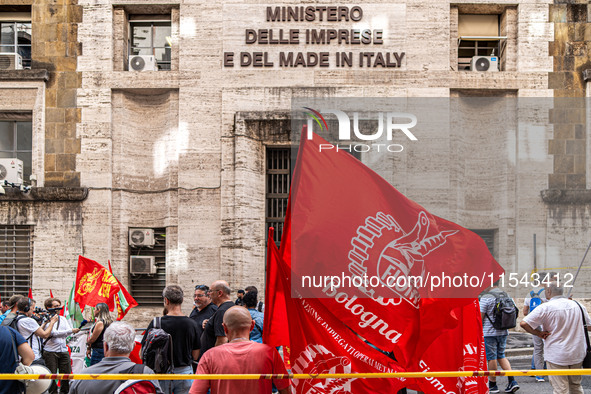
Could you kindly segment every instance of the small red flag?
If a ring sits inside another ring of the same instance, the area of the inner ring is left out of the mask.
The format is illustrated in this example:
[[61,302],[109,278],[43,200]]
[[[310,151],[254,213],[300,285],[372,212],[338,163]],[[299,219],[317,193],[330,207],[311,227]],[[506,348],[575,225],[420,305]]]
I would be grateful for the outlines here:
[[115,306],[114,297],[119,291],[120,287],[115,277],[106,269],[101,265],[95,261],[79,256],[76,279],[74,300],[79,304],[82,310],[86,305],[94,306],[99,303],[107,303],[110,310],[114,310]]
[[51,289],[49,290],[50,292],[50,297],[53,298],[54,298],[54,296]]
[[28,292],[28,297],[29,299],[33,299],[32,290],[30,286]]

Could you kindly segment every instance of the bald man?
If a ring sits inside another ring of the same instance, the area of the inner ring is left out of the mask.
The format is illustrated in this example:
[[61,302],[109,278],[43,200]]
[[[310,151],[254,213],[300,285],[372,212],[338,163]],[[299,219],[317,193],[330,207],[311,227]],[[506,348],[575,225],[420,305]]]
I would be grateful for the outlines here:
[[[200,360],[197,370],[197,374],[287,374],[283,361],[275,349],[267,345],[254,342],[249,340],[249,335],[255,324],[248,310],[241,306],[233,306],[225,312],[222,323],[228,342],[222,345],[209,350]],[[262,379],[260,380],[194,380],[189,394],[205,394],[211,389],[211,394],[260,393],[271,393],[273,382],[281,394],[290,394],[290,379]]]
[[231,289],[226,281],[219,280],[212,283],[208,292],[212,301],[218,308],[211,318],[205,324],[203,332],[201,336],[201,358],[209,349],[223,344],[227,342],[226,335],[222,326],[224,315],[228,309],[234,306],[234,302],[230,299]]

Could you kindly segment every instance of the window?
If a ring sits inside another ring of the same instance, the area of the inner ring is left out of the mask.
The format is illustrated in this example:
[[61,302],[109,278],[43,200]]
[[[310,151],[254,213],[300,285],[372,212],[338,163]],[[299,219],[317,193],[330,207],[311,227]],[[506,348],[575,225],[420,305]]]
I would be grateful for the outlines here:
[[162,306],[162,292],[166,285],[166,228],[154,228],[154,247],[147,246],[141,247],[129,247],[129,256],[146,256],[154,256],[156,265],[156,273],[151,275],[145,274],[130,274],[130,287],[131,293],[140,306]]
[[15,294],[28,295],[28,290],[31,286],[32,254],[32,226],[0,225],[0,295],[3,299],[7,299]]
[[504,47],[506,37],[500,36],[500,15],[484,15],[460,14],[458,17],[458,70],[470,70],[470,65],[471,61],[474,56],[496,56],[500,58],[504,53]]
[[[31,21],[4,21],[0,19],[0,52],[5,53],[18,53],[22,58],[22,63],[24,68],[31,68]],[[0,16],[5,15],[0,12]]]
[[0,158],[17,158],[23,161],[23,180],[28,180],[32,172],[32,121],[0,121]]
[[291,147],[284,148],[267,148],[267,154],[266,177],[266,228],[268,233],[269,226],[275,229],[274,236],[274,240],[278,245],[282,235],[290,188],[291,168]]
[[172,49],[171,26],[170,15],[149,15],[145,16],[137,15],[130,15],[129,32],[130,36],[129,45],[129,55],[150,55],[155,57],[159,70],[171,70],[171,53]]

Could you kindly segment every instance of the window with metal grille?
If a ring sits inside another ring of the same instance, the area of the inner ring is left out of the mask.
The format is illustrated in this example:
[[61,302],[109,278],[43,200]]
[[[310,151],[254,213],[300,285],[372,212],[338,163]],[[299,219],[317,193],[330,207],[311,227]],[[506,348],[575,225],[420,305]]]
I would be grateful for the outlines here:
[[492,229],[484,229],[486,230],[478,229],[471,229],[471,231],[475,233],[481,237],[484,240],[487,247],[492,255],[496,258],[495,251],[494,252],[495,246],[495,242],[494,242],[496,230]]
[[291,148],[267,148],[266,173],[266,228],[268,233],[269,227],[275,227],[274,240],[278,245],[282,235],[290,188],[291,172]]
[[32,266],[32,226],[0,225],[0,295],[3,299],[7,299],[15,294],[27,295],[28,291],[31,286]]
[[130,38],[129,55],[149,55],[155,57],[159,70],[171,70],[171,53],[172,47],[170,15],[150,15],[146,16],[134,15],[130,15]]
[[[153,228],[154,240],[154,246],[129,246],[130,276],[130,287],[131,293],[140,306],[162,306],[162,292],[166,285],[166,228]],[[153,256],[155,261],[156,269],[156,273],[152,274],[135,274],[131,272],[131,256]],[[131,232],[135,229],[128,229]]]

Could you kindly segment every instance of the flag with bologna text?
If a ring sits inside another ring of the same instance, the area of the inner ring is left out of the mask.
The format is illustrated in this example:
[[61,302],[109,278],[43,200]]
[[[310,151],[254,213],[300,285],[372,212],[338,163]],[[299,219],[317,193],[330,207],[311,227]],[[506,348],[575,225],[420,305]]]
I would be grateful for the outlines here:
[[[293,178],[289,204],[279,255],[291,274],[290,294],[284,297],[316,301],[314,311],[325,310],[347,329],[395,358],[399,367],[407,371],[476,370],[475,364],[484,365],[481,325],[478,312],[470,309],[477,294],[488,287],[503,271],[479,236],[456,224],[436,216],[403,195],[382,178],[348,153],[334,149],[318,149],[331,145],[313,133],[309,141],[304,127]],[[469,380],[418,380],[405,382],[407,387],[433,393],[433,385],[451,392],[467,392]],[[293,336],[279,333],[274,340],[291,344],[292,364],[297,356],[293,348]],[[281,304],[281,297],[274,297],[267,302]],[[465,327],[465,320],[475,320],[478,324]],[[273,282],[269,281],[268,293],[273,294]],[[291,327],[293,312],[286,314]],[[358,281],[348,284],[345,279]]]
[[[134,307],[139,305],[136,301],[129,293],[116,277],[115,278],[120,288],[119,292],[115,296],[115,303],[118,315],[116,320],[122,320],[129,310]],[[112,269],[110,259],[108,263],[109,272],[112,273]]]
[[[403,371],[397,362],[365,341],[349,329],[317,299],[292,298],[288,292],[281,299],[288,316],[289,324],[272,326],[271,330],[287,328],[286,332],[280,332],[286,336],[279,341],[285,345],[285,339],[289,340],[290,367],[293,373],[298,374],[386,373]],[[293,383],[297,394],[338,393],[373,393],[377,392],[394,393],[408,384],[404,379],[358,379],[328,378],[326,379],[294,379]],[[268,259],[268,267],[272,267],[273,276],[269,277],[270,283],[268,289],[276,294],[290,287],[289,279],[291,275],[288,265],[283,262],[275,244],[269,236]],[[281,320],[281,315],[276,316]]]
[[89,259],[82,256],[79,256],[75,285],[74,301],[78,303],[82,310],[86,305],[95,306],[99,303],[106,303],[111,311],[115,309],[115,296],[120,290],[119,284],[115,277],[104,267],[95,261]]

